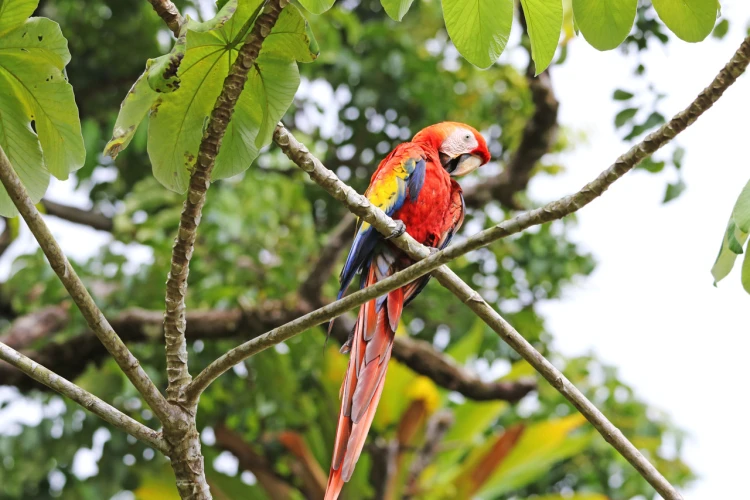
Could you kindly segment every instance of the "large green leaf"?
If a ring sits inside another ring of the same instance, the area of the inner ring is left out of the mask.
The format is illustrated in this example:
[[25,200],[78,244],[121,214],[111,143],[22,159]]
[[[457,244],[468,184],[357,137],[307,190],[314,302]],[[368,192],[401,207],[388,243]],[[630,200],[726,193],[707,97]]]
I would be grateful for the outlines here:
[[146,75],[152,60],[148,60],[146,72],[135,83],[130,90],[121,104],[120,110],[114,128],[112,138],[105,147],[104,154],[116,158],[117,154],[129,144],[133,137],[139,124],[145,117],[156,100],[159,95],[150,88]]
[[532,55],[535,65],[535,70],[537,75],[546,69],[553,59],[559,40],[563,22],[563,11],[562,0],[521,0],[523,11],[526,19],[532,51]]
[[393,19],[397,21],[401,21],[406,14],[410,8],[414,0],[381,0],[382,5],[387,14]]
[[[750,182],[748,182],[741,192],[733,208],[731,216],[727,226],[719,253],[711,270],[715,284],[728,275],[733,267],[737,256],[743,253],[743,247],[750,231]],[[750,281],[750,270],[745,271],[750,265],[746,256],[743,264],[742,275],[743,285],[747,290],[749,285],[745,285],[746,281],[746,272]]]
[[750,182],[748,182],[741,192],[736,202],[732,212],[732,217],[739,229],[746,233],[750,233]]
[[741,272],[741,281],[744,289],[750,294],[750,258],[747,257],[750,255],[750,243],[749,241],[745,255]]
[[538,478],[548,473],[549,468],[555,463],[578,453],[590,444],[594,434],[590,432],[570,436],[570,433],[581,426],[586,421],[579,413],[561,419],[542,422],[528,427],[510,453],[502,462],[482,488],[475,498],[486,499],[502,498],[505,493],[529,484]]
[[511,30],[514,4],[513,0],[442,0],[442,8],[446,26],[449,36],[460,53],[471,63],[481,68],[487,68],[494,63],[506,47]]
[[[31,128],[28,113],[12,93],[2,91],[0,95],[0,144],[11,164],[19,176],[33,202],[38,202],[44,194],[49,183],[49,173],[44,165],[41,146],[36,135]],[[0,189],[0,215],[7,217],[15,216],[18,212],[5,189]],[[8,81],[4,75],[0,74],[0,89],[10,89],[12,84]]]
[[[127,145],[138,124],[149,111],[148,150],[155,177],[169,189],[182,192],[187,189],[190,172],[195,165],[204,128],[240,47],[262,4],[261,0],[242,0],[225,4],[215,18],[204,23],[190,22],[184,37],[179,40],[171,53],[150,62],[146,70],[147,78],[141,77],[123,103],[113,136],[104,153],[114,155]],[[212,175],[213,180],[228,177],[246,170],[257,156],[260,148],[270,143],[274,126],[282,117],[291,103],[300,81],[296,62],[311,62],[317,57],[318,47],[306,21],[296,7],[290,6],[283,10],[273,30],[264,42],[261,53],[248,75],[248,80],[226,131]]]
[[614,49],[626,38],[632,27],[636,14],[637,0],[573,0],[572,4],[576,23],[584,37],[594,48],[604,51]]
[[21,24],[32,15],[38,4],[38,0],[0,0],[0,36],[15,28]]
[[67,81],[63,69],[70,59],[67,43],[57,23],[45,18],[32,18],[0,38],[0,72],[11,85],[4,88],[12,91],[16,99],[22,102],[27,115],[25,122],[33,122],[43,150],[45,164],[48,171],[60,179],[67,179],[69,173],[83,166],[85,158],[85,152],[77,109],[71,85]]
[[742,253],[742,246],[747,238],[748,234],[743,232],[737,228],[734,220],[730,219],[730,221],[725,232],[720,251],[712,268],[711,272],[714,278],[714,285],[729,274],[733,266],[737,256]]
[[235,114],[226,131],[212,176],[213,179],[227,178],[242,172],[247,169],[257,156],[260,148],[270,143],[275,125],[281,119],[293,100],[300,81],[298,69],[295,62],[263,54],[258,60],[256,67],[250,71],[247,82],[235,109]]
[[335,2],[335,0],[299,0],[305,9],[314,14],[321,14],[326,11],[330,9]]
[[717,0],[653,0],[652,3],[660,18],[674,34],[686,42],[699,42],[706,38],[711,32],[716,21],[718,5]]

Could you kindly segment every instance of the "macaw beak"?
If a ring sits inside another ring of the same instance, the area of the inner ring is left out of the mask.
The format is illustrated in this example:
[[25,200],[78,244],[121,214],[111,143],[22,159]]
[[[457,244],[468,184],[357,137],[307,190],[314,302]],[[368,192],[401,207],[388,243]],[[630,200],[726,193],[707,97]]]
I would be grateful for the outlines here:
[[449,174],[451,176],[461,176],[469,173],[484,164],[484,160],[479,156],[471,154],[463,154],[452,158],[444,153],[440,153],[440,159],[443,166]]

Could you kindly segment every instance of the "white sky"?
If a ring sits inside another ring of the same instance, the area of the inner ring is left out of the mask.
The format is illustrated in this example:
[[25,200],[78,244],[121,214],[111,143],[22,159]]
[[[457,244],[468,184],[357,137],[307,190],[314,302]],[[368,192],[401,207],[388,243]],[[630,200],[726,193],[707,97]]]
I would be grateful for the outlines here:
[[[596,256],[598,265],[592,277],[566,289],[563,300],[546,304],[542,309],[559,350],[567,355],[580,355],[592,350],[604,360],[619,367],[622,379],[634,386],[639,396],[670,414],[676,423],[690,433],[684,457],[702,478],[685,495],[687,499],[704,500],[736,497],[749,467],[750,436],[747,427],[749,405],[744,377],[750,343],[747,315],[750,298],[742,289],[737,268],[714,289],[710,271],[735,199],[750,177],[750,160],[748,156],[750,97],[750,78],[744,76],[706,114],[677,139],[688,150],[682,169],[687,189],[680,198],[666,205],[661,204],[667,180],[674,180],[673,171],[657,176],[642,172],[629,173],[599,199],[579,212],[579,225],[573,237]],[[576,39],[565,64],[553,69],[554,86],[560,102],[560,121],[567,126],[587,133],[588,142],[562,158],[569,171],[562,176],[534,180],[530,188],[533,199],[550,200],[577,190],[615,160],[630,145],[620,141],[611,121],[620,108],[610,99],[614,88],[638,88],[631,75],[634,60],[616,52],[600,53]],[[668,96],[658,108],[667,117],[684,108],[709,82],[742,42],[750,15],[750,3],[742,0],[724,0],[722,11],[734,24],[724,41],[711,40],[695,45],[674,41],[666,48],[650,49],[646,58],[650,79]]]
[[[666,182],[674,179],[672,171],[656,176],[641,172],[628,174],[598,200],[581,211],[574,238],[595,255],[598,265],[593,276],[567,289],[563,300],[546,303],[542,308],[558,349],[566,355],[580,355],[592,351],[609,363],[618,366],[623,380],[635,387],[638,396],[666,412],[690,434],[684,458],[701,477],[685,495],[688,500],[734,498],[750,465],[745,450],[750,449],[750,437],[746,425],[748,410],[743,370],[750,347],[747,322],[742,314],[750,304],[750,297],[741,288],[737,270],[714,289],[710,270],[735,198],[750,176],[750,161],[746,156],[750,127],[746,122],[750,107],[750,78],[744,77],[730,89],[720,102],[677,140],[688,150],[682,170],[688,189],[677,201],[661,205]],[[569,171],[561,176],[534,179],[529,189],[535,200],[550,200],[575,191],[598,174],[630,145],[620,141],[611,121],[620,108],[610,99],[614,88],[642,89],[632,75],[633,59],[616,52],[599,53],[581,40],[574,40],[566,64],[553,69],[554,86],[560,102],[560,122],[574,131],[585,131],[588,141],[561,159]],[[695,45],[674,41],[666,48],[651,49],[645,57],[650,79],[666,97],[658,109],[668,117],[687,105],[737,49],[750,19],[750,4],[742,0],[723,0],[723,14],[734,22],[724,41],[711,40]],[[79,257],[92,255],[109,236],[48,218],[64,249]],[[18,401],[0,412],[1,427],[11,430],[10,421],[37,422],[41,415],[37,405]],[[7,276],[11,256],[34,245],[27,230],[0,262],[0,276]],[[50,197],[72,203],[70,183],[54,182]],[[13,398],[12,391],[2,390],[0,400]],[[75,200],[85,207],[85,196],[78,194]]]

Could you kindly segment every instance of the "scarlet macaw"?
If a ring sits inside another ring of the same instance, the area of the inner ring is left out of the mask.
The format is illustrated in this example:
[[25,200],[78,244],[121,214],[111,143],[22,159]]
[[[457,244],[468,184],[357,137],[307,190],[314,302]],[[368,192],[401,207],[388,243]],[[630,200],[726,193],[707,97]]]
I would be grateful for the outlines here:
[[[450,177],[467,174],[489,161],[490,155],[484,138],[473,127],[455,122],[443,122],[426,128],[415,135],[411,142],[400,144],[382,161],[373,175],[365,196],[396,221],[401,221],[403,229],[419,242],[430,247],[441,249],[447,245],[462,223],[465,209],[461,187]],[[345,482],[350,479],[361,452],[381,395],[395,332],[403,309],[427,284],[430,276],[425,276],[403,287],[362,305],[353,331],[341,352],[351,352],[348,367],[340,392],[341,405],[331,467],[324,500],[336,500]],[[357,273],[363,274],[362,287],[369,286],[412,264],[410,259],[367,223],[359,219],[355,238],[340,276],[341,287],[338,296],[342,297]]]

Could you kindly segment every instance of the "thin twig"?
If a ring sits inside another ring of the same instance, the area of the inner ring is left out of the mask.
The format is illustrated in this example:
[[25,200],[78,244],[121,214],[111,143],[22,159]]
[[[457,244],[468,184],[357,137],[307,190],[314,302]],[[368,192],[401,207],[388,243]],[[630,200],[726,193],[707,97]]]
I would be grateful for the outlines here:
[[[475,400],[518,400],[537,387],[533,380],[520,380],[515,382],[493,381],[485,382],[454,362],[450,356],[437,352],[427,342],[400,336],[394,340],[393,357],[417,373],[428,377],[441,386]],[[252,308],[224,310],[191,311],[187,313],[186,338],[215,340],[233,337],[252,338],[315,309],[320,302],[310,303],[300,299],[293,310],[281,301],[265,301]],[[98,363],[107,356],[107,352],[92,332],[83,332],[61,342],[48,342],[34,351],[24,353],[33,360],[63,377],[73,380],[81,374],[89,364]],[[69,312],[64,305],[48,307],[31,314],[17,318],[1,341],[18,350],[26,349],[38,339],[54,335],[69,322]],[[163,312],[137,309],[128,310],[107,319],[124,342],[155,342],[163,336]],[[24,390],[42,387],[10,366],[0,364],[0,385],[12,385]],[[353,320],[345,315],[335,323],[332,335],[341,342],[345,342],[353,325]]]
[[159,432],[153,430],[140,423],[88,392],[51,371],[3,343],[0,342],[0,359],[10,364],[30,377],[67,397],[107,422],[160,451],[165,454],[169,453],[166,443]]
[[221,93],[217,99],[199,147],[197,162],[191,176],[187,196],[183,208],[177,235],[173,248],[170,271],[167,280],[164,317],[168,383],[167,396],[169,401],[184,405],[184,389],[190,383],[185,336],[185,298],[190,262],[213,167],[224,135],[233,114],[234,108],[247,80],[249,71],[254,66],[264,40],[270,33],[284,7],[288,4],[290,0],[271,0],[257,19],[252,29],[248,34],[224,82]]
[[154,10],[164,21],[173,33],[175,37],[179,37],[183,19],[178,10],[171,0],[148,0],[154,9]]
[[10,163],[2,148],[0,148],[0,180],[44,252],[52,267],[82,313],[89,327],[96,335],[160,420],[165,425],[173,419],[173,413],[169,404],[156,387],[133,355],[118,336],[97,306],[49,230]]

